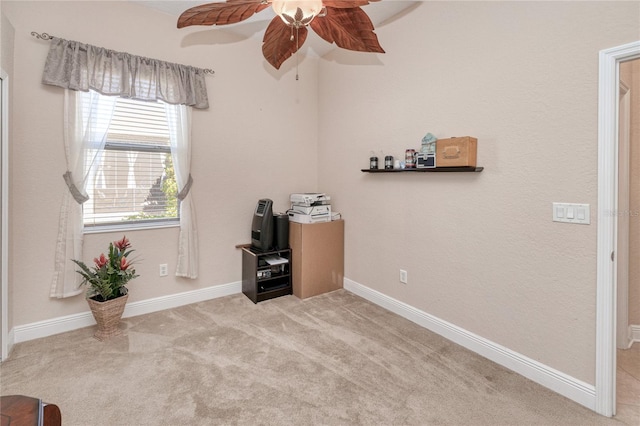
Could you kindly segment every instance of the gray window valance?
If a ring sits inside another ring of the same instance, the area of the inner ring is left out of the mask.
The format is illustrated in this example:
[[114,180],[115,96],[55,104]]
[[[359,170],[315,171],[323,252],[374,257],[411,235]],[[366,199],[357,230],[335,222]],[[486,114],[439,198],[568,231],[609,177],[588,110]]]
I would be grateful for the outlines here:
[[199,68],[142,57],[68,40],[52,37],[50,48],[45,65],[42,83],[79,91],[94,90],[104,95],[113,95],[147,101],[161,100],[170,104],[182,104],[201,109],[209,108],[205,79],[205,71]]

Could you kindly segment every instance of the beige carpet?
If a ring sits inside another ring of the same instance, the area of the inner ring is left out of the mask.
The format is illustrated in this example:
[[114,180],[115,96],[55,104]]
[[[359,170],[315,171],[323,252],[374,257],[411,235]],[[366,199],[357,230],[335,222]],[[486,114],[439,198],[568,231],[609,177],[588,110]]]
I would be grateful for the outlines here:
[[290,295],[254,305],[242,294],[123,320],[124,335],[103,343],[92,338],[93,327],[16,345],[10,358],[0,366],[1,393],[35,396],[60,406],[64,425],[503,425],[582,425],[623,424],[600,416],[579,405],[344,290],[301,301]]

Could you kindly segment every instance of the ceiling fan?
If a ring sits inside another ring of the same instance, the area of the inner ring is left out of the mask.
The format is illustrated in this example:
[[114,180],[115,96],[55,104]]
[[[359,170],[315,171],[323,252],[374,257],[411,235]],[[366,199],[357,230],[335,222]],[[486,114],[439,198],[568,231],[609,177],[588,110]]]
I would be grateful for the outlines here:
[[345,49],[364,52],[384,53],[374,32],[374,27],[369,17],[360,7],[380,0],[226,0],[226,2],[209,3],[193,7],[183,12],[178,19],[177,27],[181,28],[194,25],[222,25],[238,23],[271,6],[276,14],[265,31],[262,49],[264,57],[276,70],[303,45],[307,37],[309,27],[324,40]]

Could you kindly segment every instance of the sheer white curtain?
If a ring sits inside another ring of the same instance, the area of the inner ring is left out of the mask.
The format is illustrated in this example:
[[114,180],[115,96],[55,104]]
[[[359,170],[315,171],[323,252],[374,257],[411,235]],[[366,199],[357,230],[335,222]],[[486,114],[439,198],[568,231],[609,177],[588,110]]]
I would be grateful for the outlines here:
[[61,298],[76,295],[83,291],[78,287],[81,280],[71,259],[82,259],[83,233],[83,220],[82,205],[88,198],[86,191],[87,178],[94,164],[102,154],[107,132],[117,97],[102,96],[93,91],[85,92],[65,90],[64,97],[64,141],[67,170],[63,176],[69,190],[64,193],[60,214],[58,236],[55,257],[55,268],[50,293],[51,297]]
[[[65,88],[65,149],[67,160],[67,172],[64,176],[69,190],[65,195],[60,217],[60,225],[55,258],[55,270],[51,290],[51,297],[69,297],[81,292],[76,283],[80,280],[70,259],[82,259],[82,203],[87,200],[86,185],[88,173],[92,172],[92,166],[102,153],[107,129],[113,113],[115,101],[118,96],[150,101],[162,100],[170,104],[167,108],[172,128],[171,145],[172,155],[179,190],[181,226],[179,245],[177,276],[196,278],[198,274],[198,255],[197,232],[192,197],[189,192],[192,182],[190,171],[190,107],[201,109],[209,108],[205,78],[206,70],[133,55],[86,44],[53,37],[42,76],[42,83]],[[87,161],[85,156],[87,152],[92,153]],[[99,92],[101,96],[88,90]]]
[[193,182],[190,172],[191,152],[190,130],[191,126],[191,108],[184,105],[177,105],[165,104],[170,136],[171,151],[178,189],[178,198],[180,202],[180,231],[176,275],[193,279],[198,277],[198,252],[197,229],[193,199],[190,189]]

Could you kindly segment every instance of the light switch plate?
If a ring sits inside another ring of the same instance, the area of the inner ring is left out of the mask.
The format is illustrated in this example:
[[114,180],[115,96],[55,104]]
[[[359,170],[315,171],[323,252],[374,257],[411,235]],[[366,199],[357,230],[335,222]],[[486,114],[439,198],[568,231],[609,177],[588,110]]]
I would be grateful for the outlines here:
[[553,202],[553,221],[558,222],[581,224],[590,224],[590,204],[562,203]]
[[163,277],[168,275],[168,264],[160,264],[159,267],[159,276]]

